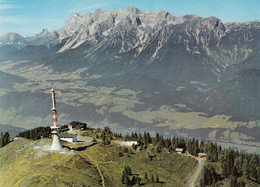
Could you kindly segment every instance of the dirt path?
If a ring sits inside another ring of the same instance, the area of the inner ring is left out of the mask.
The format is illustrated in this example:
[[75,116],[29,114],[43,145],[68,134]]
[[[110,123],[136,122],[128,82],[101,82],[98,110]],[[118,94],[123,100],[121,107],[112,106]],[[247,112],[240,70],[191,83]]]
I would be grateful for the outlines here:
[[195,187],[196,182],[197,180],[200,176],[204,165],[204,160],[202,159],[198,159],[197,157],[198,163],[194,172],[189,179],[186,184],[186,187]]
[[95,164],[101,177],[102,181],[102,186],[105,187],[105,181],[101,171],[98,165],[96,164]]
[[[104,177],[99,166],[98,167],[97,161],[93,160],[89,155],[81,155],[82,157],[91,162],[95,165],[98,171],[102,181],[102,187],[105,187],[105,182]],[[109,162],[100,162],[103,163],[110,163],[113,161]]]

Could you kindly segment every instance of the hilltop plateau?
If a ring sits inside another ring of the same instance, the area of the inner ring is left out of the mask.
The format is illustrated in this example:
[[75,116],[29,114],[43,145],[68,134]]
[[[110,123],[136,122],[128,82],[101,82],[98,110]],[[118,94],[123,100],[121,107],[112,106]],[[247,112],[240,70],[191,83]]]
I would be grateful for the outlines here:
[[[259,156],[255,154],[251,154],[238,152],[231,149],[223,149],[215,143],[203,140],[199,141],[194,139],[185,139],[180,137],[168,138],[164,138],[157,133],[155,137],[151,137],[148,132],[138,134],[134,132],[123,137],[121,133],[113,133],[109,127],[106,127],[102,130],[87,127],[87,124],[79,122],[71,122],[72,130],[68,130],[68,125],[63,125],[61,128],[62,133],[77,135],[77,141],[71,142],[62,141],[63,149],[54,151],[50,150],[52,142],[49,127],[41,127],[25,131],[7,141],[5,146],[0,149],[0,186],[7,186],[104,186],[174,186],[178,187],[185,186],[236,186],[236,185],[252,187],[257,186],[260,182],[260,177]],[[204,153],[204,157],[198,156]],[[84,129],[78,130],[79,127]]]
[[[62,142],[66,147],[59,151],[50,151],[51,139],[46,138],[35,141],[23,138],[17,138],[12,142],[0,149],[0,161],[1,165],[0,178],[0,186],[51,186],[49,185],[61,186],[124,186],[121,181],[123,170],[127,165],[132,169],[131,179],[133,176],[141,178],[141,184],[145,186],[172,186],[173,183],[176,186],[184,186],[187,176],[196,164],[196,160],[186,156],[181,156],[175,153],[164,151],[157,153],[153,145],[144,150],[140,150],[140,147],[136,150],[131,147],[120,146],[116,141],[123,141],[123,139],[114,139],[109,146],[103,145],[100,138],[97,142],[91,142],[92,137],[85,136],[93,134],[89,131],[80,132],[83,136],[81,140],[87,140],[86,142],[70,143]],[[159,177],[159,183],[152,182],[151,178],[152,174],[156,178],[157,174]],[[96,130],[94,134],[101,134],[102,131]],[[154,158],[151,160],[148,154],[153,154]],[[148,176],[148,179],[145,178],[145,172]]]

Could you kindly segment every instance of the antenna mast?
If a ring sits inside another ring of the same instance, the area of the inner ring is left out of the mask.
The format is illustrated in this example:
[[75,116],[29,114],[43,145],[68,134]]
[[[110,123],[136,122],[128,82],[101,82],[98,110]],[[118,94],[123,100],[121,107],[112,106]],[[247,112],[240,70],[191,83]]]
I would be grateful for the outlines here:
[[53,136],[53,142],[51,148],[51,150],[59,150],[63,148],[62,144],[61,143],[60,139],[58,135],[59,131],[59,127],[60,128],[57,123],[57,117],[56,104],[55,95],[55,91],[52,87],[51,93],[52,91],[52,106],[53,122],[53,126],[51,127]]

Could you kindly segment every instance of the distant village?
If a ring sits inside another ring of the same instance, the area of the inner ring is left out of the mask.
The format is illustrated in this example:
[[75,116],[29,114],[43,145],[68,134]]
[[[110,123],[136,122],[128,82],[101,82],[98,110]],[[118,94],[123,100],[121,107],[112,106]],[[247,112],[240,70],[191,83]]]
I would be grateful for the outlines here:
[[172,120],[168,120],[166,117],[166,119],[159,117],[154,117],[152,120],[154,124],[161,123],[173,123],[176,121]]

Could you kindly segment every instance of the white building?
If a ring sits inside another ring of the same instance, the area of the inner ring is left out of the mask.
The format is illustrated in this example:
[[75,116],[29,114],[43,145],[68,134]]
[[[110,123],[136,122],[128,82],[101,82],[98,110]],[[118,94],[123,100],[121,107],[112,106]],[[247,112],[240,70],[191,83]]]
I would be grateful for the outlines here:
[[128,141],[123,141],[119,143],[120,145],[125,146],[139,145],[141,143],[139,141],[135,140],[126,140]]
[[64,141],[71,142],[77,142],[77,135],[75,134],[59,134],[60,139]]
[[182,154],[184,149],[182,148],[176,148],[176,152],[179,154]]

